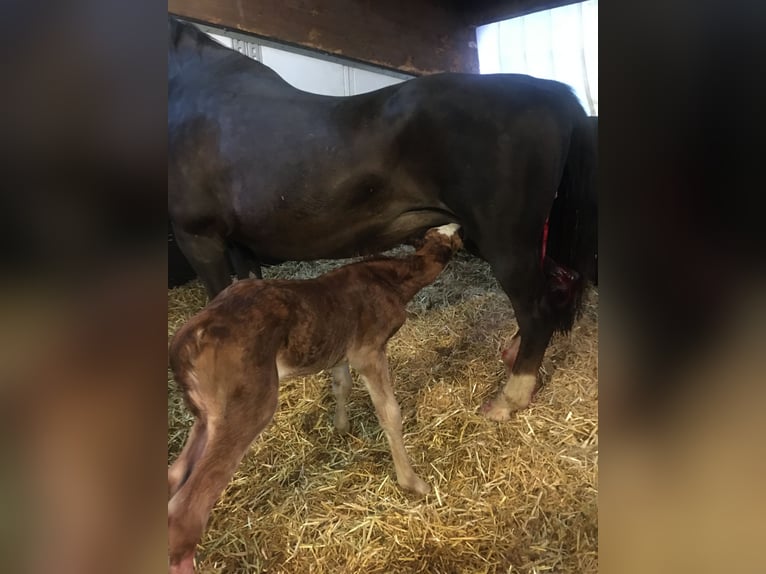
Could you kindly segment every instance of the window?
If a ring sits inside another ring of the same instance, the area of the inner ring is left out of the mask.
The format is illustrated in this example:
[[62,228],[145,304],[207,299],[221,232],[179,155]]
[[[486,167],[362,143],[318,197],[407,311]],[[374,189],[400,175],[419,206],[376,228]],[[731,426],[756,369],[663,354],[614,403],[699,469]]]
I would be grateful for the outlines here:
[[543,78],[556,80],[569,84],[574,90],[586,111],[593,116],[598,116],[598,0],[588,0],[581,3],[560,7],[478,27],[477,36],[480,69],[481,73],[521,73]]

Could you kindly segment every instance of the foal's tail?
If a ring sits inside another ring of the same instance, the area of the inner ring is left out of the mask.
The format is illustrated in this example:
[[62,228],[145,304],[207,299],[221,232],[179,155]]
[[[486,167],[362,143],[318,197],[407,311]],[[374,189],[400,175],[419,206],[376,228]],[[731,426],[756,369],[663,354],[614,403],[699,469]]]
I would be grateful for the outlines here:
[[578,103],[576,116],[570,138],[568,153],[562,178],[550,215],[548,244],[545,270],[548,281],[549,298],[556,314],[556,330],[566,332],[570,330],[581,311],[582,299],[588,282],[597,283],[597,198],[596,183],[597,155],[595,126]]

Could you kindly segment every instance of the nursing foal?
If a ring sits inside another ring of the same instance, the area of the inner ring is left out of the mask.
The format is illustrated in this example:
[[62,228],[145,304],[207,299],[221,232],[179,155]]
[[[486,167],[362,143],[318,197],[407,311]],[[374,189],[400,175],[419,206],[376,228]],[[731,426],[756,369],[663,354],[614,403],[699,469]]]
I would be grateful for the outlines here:
[[310,374],[331,368],[336,406],[334,423],[339,432],[349,431],[346,402],[352,383],[349,364],[360,374],[370,394],[379,421],[389,442],[399,485],[418,494],[430,493],[430,487],[414,473],[403,444],[400,410],[391,385],[386,354],[386,343],[406,321],[405,307],[418,291],[436,279],[455,251],[461,247],[457,223],[430,229],[414,254],[401,258],[380,257],[349,264],[311,280],[242,280],[226,288],[209,305],[180,328],[170,343],[169,358],[176,382],[182,390],[187,405],[196,418],[182,452],[168,470],[169,496],[168,511],[170,572],[193,573],[193,556],[211,511],[252,441],[269,424],[277,408],[279,380],[289,377]]

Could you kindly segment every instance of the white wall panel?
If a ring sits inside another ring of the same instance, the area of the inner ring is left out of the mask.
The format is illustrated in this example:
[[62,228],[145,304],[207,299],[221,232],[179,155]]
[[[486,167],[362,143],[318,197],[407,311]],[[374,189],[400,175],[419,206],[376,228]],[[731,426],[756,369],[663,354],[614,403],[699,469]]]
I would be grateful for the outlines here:
[[313,58],[299,54],[277,49],[267,46],[261,46],[262,62],[273,69],[293,86],[302,90],[320,94],[338,96],[346,95],[346,86],[344,66],[334,62]]
[[201,29],[223,45],[262,62],[274,70],[290,84],[301,90],[325,95],[340,96],[361,94],[404,81],[412,76],[384,71],[377,72],[369,66],[361,67],[350,61],[311,55],[305,52],[299,53],[289,48],[282,49],[269,42],[208,26],[200,25]]
[[368,71],[363,69],[350,67],[350,94],[360,94],[401,82],[405,80],[390,75]]
[[233,38],[220,34],[208,33],[209,37],[210,36],[218,42],[228,48],[232,48],[233,44]]

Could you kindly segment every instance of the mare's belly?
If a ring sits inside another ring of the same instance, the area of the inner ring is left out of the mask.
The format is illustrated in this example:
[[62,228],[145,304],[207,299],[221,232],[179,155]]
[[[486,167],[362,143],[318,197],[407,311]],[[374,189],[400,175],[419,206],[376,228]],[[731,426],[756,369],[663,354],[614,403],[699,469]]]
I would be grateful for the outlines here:
[[351,211],[326,211],[310,217],[303,217],[280,214],[264,221],[262,225],[253,226],[253,232],[236,238],[249,246],[253,253],[265,260],[307,260],[344,258],[381,252],[393,248],[411,238],[422,235],[429,228],[457,221],[449,213],[440,209],[426,209],[405,210],[394,214],[381,213],[373,215]]

